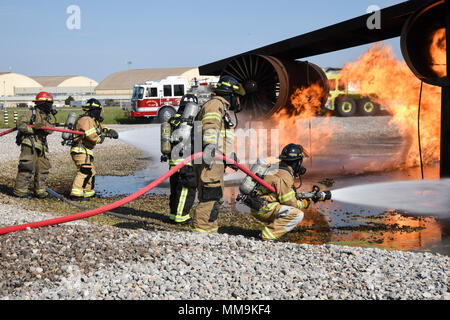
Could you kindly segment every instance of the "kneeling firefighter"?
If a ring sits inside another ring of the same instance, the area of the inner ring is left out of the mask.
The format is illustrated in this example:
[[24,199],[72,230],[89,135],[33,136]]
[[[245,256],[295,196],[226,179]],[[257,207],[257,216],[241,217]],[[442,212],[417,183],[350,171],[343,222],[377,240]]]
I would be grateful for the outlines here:
[[97,99],[89,99],[83,109],[86,113],[79,118],[70,114],[65,126],[76,131],[81,131],[85,133],[83,136],[73,136],[68,140],[72,140],[68,143],[71,147],[71,156],[77,168],[77,173],[74,179],[70,195],[71,200],[78,201],[89,201],[95,194],[94,185],[95,187],[95,180],[94,155],[93,150],[97,144],[103,143],[105,138],[109,138],[118,139],[118,133],[114,130],[101,125],[102,119],[102,107],[100,103]]
[[328,191],[320,191],[319,187],[314,187],[313,192],[307,193],[298,193],[294,184],[295,178],[305,174],[306,170],[302,165],[304,158],[308,156],[301,145],[293,144],[289,144],[283,149],[279,158],[281,162],[275,166],[269,167],[266,162],[260,160],[253,166],[252,171],[259,176],[276,190],[276,193],[272,193],[265,188],[254,181],[250,177],[246,177],[240,187],[240,194],[237,199],[251,208],[251,214],[258,220],[266,224],[266,226],[261,233],[261,239],[268,241],[278,240],[282,236],[291,231],[300,224],[304,217],[302,210],[309,208],[311,202],[325,201],[331,199],[331,193]]
[[[48,196],[45,185],[49,172],[51,166],[46,154],[48,150],[47,137],[52,131],[39,129],[42,127],[55,127],[51,122],[51,115],[55,116],[57,112],[53,104],[53,98],[51,94],[47,92],[39,92],[34,100],[35,107],[21,115],[17,121],[17,125],[18,132],[16,142],[21,148],[21,152],[19,160],[18,172],[13,193],[16,197],[25,198],[30,198],[34,195],[39,198],[44,198]],[[30,128],[29,125],[34,125],[34,128]]]
[[[222,76],[217,84],[212,91],[213,96],[209,101],[204,104],[197,117],[197,121],[201,121],[202,125],[203,162],[195,165],[198,184],[197,188],[198,192],[199,203],[194,212],[192,229],[194,231],[208,233],[217,232],[218,228],[218,219],[219,209],[223,202],[224,176],[226,165],[223,161],[214,160],[216,154],[221,153],[231,158],[237,159],[234,153],[234,132],[235,124],[231,121],[229,110],[233,111],[235,115],[241,111],[241,107],[239,97],[245,95],[245,91],[242,85],[234,78],[230,76]],[[231,164],[230,167],[236,170]]]
[[[194,120],[199,111],[198,99],[195,95],[187,94],[182,97],[176,114],[166,123],[162,124],[162,128],[167,127],[169,133],[170,141],[166,141],[166,144],[162,143],[163,148],[167,146],[167,150],[162,150],[163,154],[162,161],[167,161],[168,156],[170,169],[181,163],[186,157],[193,154],[193,142],[194,136],[193,134]],[[189,163],[176,173],[170,177],[170,220],[177,224],[188,224],[191,220],[190,212],[193,206],[195,200],[197,183],[194,170],[192,163]]]

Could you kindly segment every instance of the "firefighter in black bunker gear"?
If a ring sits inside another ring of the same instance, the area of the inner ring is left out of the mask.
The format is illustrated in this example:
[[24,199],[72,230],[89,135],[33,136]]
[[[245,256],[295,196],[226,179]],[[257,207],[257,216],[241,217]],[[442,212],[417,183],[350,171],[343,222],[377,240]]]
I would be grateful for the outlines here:
[[[176,173],[170,177],[170,213],[169,217],[171,221],[177,224],[188,224],[191,220],[190,212],[194,204],[197,184],[193,164],[189,163]],[[193,148],[193,136],[191,131],[190,142],[183,141],[183,145],[178,141],[172,141],[172,152],[169,161],[169,165],[170,169],[181,163],[184,159],[192,154]],[[198,106],[198,98],[192,94],[185,94],[180,101],[179,107],[175,115],[169,121],[171,128],[171,132],[175,133],[179,130],[182,123],[188,121],[192,121],[195,119],[183,119],[183,115],[188,104],[192,103]]]

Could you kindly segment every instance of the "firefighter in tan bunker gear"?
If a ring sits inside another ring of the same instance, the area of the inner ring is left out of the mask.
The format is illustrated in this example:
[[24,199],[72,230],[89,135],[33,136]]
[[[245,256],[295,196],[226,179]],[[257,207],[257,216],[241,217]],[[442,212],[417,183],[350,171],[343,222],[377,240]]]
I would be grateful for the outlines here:
[[[258,220],[266,224],[261,233],[262,240],[270,241],[277,240],[285,234],[291,231],[301,223],[304,217],[303,209],[307,209],[310,205],[311,199],[304,199],[298,200],[295,185],[295,178],[300,176],[306,173],[306,169],[302,165],[303,159],[308,156],[302,145],[292,144],[288,144],[283,150],[279,158],[281,162],[274,166],[270,167],[268,172],[264,178],[265,182],[274,187],[277,193],[273,193],[261,186],[256,194],[264,205],[258,209],[251,208],[251,214]],[[322,201],[329,200],[328,198],[315,199],[315,201]]]
[[71,156],[77,168],[77,173],[73,182],[70,198],[75,201],[89,201],[95,194],[95,177],[96,173],[94,165],[94,155],[93,150],[97,144],[101,144],[106,137],[117,139],[119,134],[114,130],[108,128],[102,125],[103,118],[101,117],[102,107],[99,101],[95,99],[90,99],[83,108],[85,115],[81,116],[76,123],[75,127],[75,131],[81,131],[86,133],[82,136],[75,136],[71,151]]
[[241,84],[235,79],[229,76],[222,76],[213,90],[213,95],[212,99],[205,103],[197,116],[197,120],[202,122],[203,164],[195,164],[197,180],[197,187],[199,203],[193,213],[192,230],[198,232],[210,233],[218,231],[218,215],[220,206],[223,204],[223,197],[225,165],[222,161],[214,160],[215,153],[221,153],[230,157],[234,154],[234,125],[231,121],[228,112],[230,110],[236,113],[241,112],[239,97],[245,95],[245,91]]
[[[47,137],[52,131],[39,129],[44,126],[52,128],[50,114],[56,115],[56,111],[53,107],[53,97],[48,92],[41,92],[36,96],[35,103],[35,108],[26,112],[19,117],[16,125],[18,132],[16,140],[17,144],[21,146],[21,152],[19,160],[18,171],[13,192],[16,197],[23,198],[30,198],[34,195],[39,198],[44,198],[48,196],[45,183],[51,166],[46,154],[48,150]],[[30,128],[29,125],[34,125],[34,128]]]

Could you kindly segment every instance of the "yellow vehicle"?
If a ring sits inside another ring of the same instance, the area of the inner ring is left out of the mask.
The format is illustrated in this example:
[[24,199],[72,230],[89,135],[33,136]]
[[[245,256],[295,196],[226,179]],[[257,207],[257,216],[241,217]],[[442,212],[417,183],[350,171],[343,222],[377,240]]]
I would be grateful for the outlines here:
[[329,68],[325,70],[329,83],[330,90],[329,93],[329,98],[324,108],[331,111],[338,116],[344,117],[359,116],[373,116],[378,114],[381,110],[381,106],[373,101],[368,97],[364,97],[358,92],[359,88],[357,83],[345,83],[342,79],[342,77],[339,72],[342,69],[334,68]]

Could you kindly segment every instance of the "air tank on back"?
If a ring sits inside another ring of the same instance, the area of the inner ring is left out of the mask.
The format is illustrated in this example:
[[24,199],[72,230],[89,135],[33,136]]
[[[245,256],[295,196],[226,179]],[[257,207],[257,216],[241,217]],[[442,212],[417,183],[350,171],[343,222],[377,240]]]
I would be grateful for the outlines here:
[[[66,129],[70,130],[74,130],[75,128],[76,122],[77,122],[79,117],[76,113],[72,112],[68,114],[64,127]],[[63,138],[62,144],[65,145],[69,140],[73,139],[73,135],[72,133],[64,132],[62,134],[62,140]]]
[[160,133],[161,141],[161,145],[162,161],[167,160],[167,157],[170,156],[172,148],[171,143],[171,125],[167,122],[163,122],[161,125],[161,135]]
[[186,104],[181,120],[182,121],[178,129],[173,132],[171,139],[172,143],[181,143],[185,145],[189,144],[193,126],[194,126],[194,120],[198,113],[200,108],[196,103],[190,102]]
[[[246,176],[242,182],[239,188],[240,192],[244,195],[249,195],[257,189],[258,183],[249,176]],[[269,168],[269,166],[267,162],[263,159],[258,159],[251,169],[251,172],[260,177],[263,178],[266,174]]]

